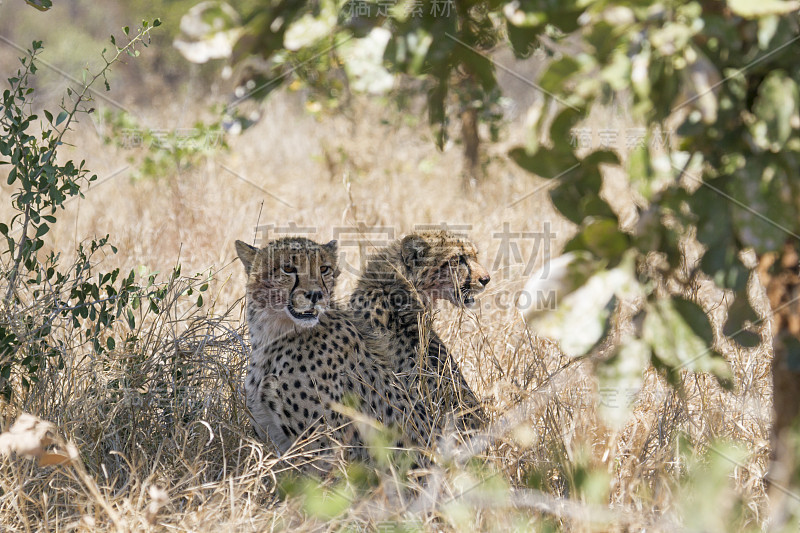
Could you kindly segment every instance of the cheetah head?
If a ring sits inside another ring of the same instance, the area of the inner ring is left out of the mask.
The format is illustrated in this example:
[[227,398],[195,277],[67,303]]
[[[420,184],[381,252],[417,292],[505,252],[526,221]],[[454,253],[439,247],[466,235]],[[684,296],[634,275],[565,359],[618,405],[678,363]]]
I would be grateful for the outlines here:
[[464,237],[449,231],[427,231],[408,235],[401,240],[400,245],[402,260],[407,270],[407,275],[419,292],[432,302],[442,298],[460,307],[470,307],[474,305],[476,295],[484,290],[490,279],[489,273],[477,260],[477,250],[474,244]]
[[240,241],[235,243],[237,253],[247,272],[248,319],[251,325],[251,336],[254,324],[265,322],[273,330],[290,329],[294,326],[308,328],[317,325],[320,316],[330,308],[336,278],[339,273],[337,265],[337,241],[332,241],[323,245],[302,237],[289,237],[273,241],[259,249]]

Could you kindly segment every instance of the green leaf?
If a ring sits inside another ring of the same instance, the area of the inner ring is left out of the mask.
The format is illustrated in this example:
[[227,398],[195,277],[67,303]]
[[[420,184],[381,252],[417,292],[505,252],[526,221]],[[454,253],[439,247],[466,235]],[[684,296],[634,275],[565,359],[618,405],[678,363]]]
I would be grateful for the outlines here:
[[[256,11],[247,25],[243,27],[238,13],[226,2],[201,2],[184,14],[180,24],[181,31],[174,41],[174,45],[187,60],[196,63],[206,63],[209,59],[229,58],[233,52],[234,61],[258,50],[265,59],[270,57],[273,51],[283,47],[285,32],[294,20],[295,13],[287,12],[286,7],[293,6],[297,8],[303,4],[286,4],[272,13],[267,8],[261,12]],[[273,22],[282,28],[274,32],[268,28]]]
[[714,351],[707,339],[712,337],[707,317],[698,315],[704,313],[696,308],[691,302],[678,300],[677,306],[671,298],[660,298],[652,302],[647,302],[646,315],[643,324],[642,337],[650,346],[660,366],[665,367],[674,383],[676,374],[681,370],[700,372],[711,372],[723,385],[730,384],[731,374],[729,366],[722,356]]
[[672,304],[675,309],[694,333],[708,346],[713,345],[713,330],[709,320],[706,314],[700,306],[694,302],[680,297],[673,297]]
[[494,70],[494,64],[491,59],[470,49],[460,46],[455,51],[457,57],[466,65],[469,70],[477,76],[483,90],[488,93],[497,86]]
[[568,107],[560,111],[553,120],[550,126],[549,136],[553,145],[551,152],[554,152],[572,155],[573,148],[571,142],[574,134],[573,129],[583,117],[583,113],[579,110]]
[[708,347],[696,336],[675,311],[668,299],[659,299],[653,304],[648,305],[643,325],[643,338],[652,348],[657,358],[672,368],[679,368],[683,363],[691,364],[695,358],[703,356]]
[[650,153],[646,145],[638,146],[630,152],[628,159],[628,175],[632,185],[641,196],[649,201],[652,197],[654,192],[652,185],[653,179],[652,180],[653,171],[650,158]]
[[628,20],[622,23],[611,24],[603,20],[596,20],[593,25],[587,28],[587,32],[585,36],[587,43],[591,45],[595,52],[593,55],[600,64],[608,63],[610,54],[620,45],[620,35],[625,35],[625,28],[629,27]]
[[633,273],[633,261],[623,262],[618,268],[606,269],[604,263],[593,258],[587,253],[572,252],[551,261],[531,276],[520,296],[518,306],[524,313],[530,327],[539,334],[558,341],[563,352],[569,356],[580,356],[586,353],[602,339],[608,330],[610,317],[615,307],[616,296],[630,294],[637,291],[638,284]]
[[322,520],[330,520],[342,514],[351,506],[353,502],[348,490],[340,486],[333,489],[329,490],[309,479],[305,482],[303,503],[303,507],[306,512],[312,516]]
[[760,335],[745,329],[747,322],[753,324],[759,322],[759,317],[750,305],[747,297],[746,292],[742,291],[735,295],[733,302],[728,310],[728,315],[723,328],[723,334],[733,340],[738,344],[747,348],[754,348],[761,343]]
[[114,350],[115,346],[115,341],[113,337],[108,337],[106,343],[107,346],[109,350]]
[[782,70],[776,70],[769,73],[760,84],[757,97],[753,105],[753,112],[758,120],[749,127],[755,143],[762,148],[777,153],[781,151],[792,134],[793,128],[792,123],[796,118],[800,109],[800,94],[796,82]]
[[[25,0],[27,4],[41,11],[45,11],[49,10],[52,6],[52,0]],[[34,51],[41,47],[41,41],[34,41]],[[36,44],[37,43],[40,45],[36,46]]]
[[586,217],[594,216],[598,217],[617,218],[608,204],[601,198],[599,194],[602,183],[602,179],[600,175],[594,172],[585,172],[579,167],[564,175],[559,185],[550,191],[551,200],[561,214],[574,223],[581,224]]
[[735,172],[729,184],[728,194],[734,198],[736,203],[731,208],[731,216],[735,234],[744,246],[751,246],[759,255],[780,249],[787,238],[793,234],[800,233],[800,219],[797,215],[798,202],[792,182],[792,178],[783,165],[777,164],[774,157],[765,155],[761,157],[754,156],[748,159],[744,167]]
[[[750,272],[739,260],[739,247],[735,241],[731,210],[738,207],[709,187],[700,187],[689,199],[692,211],[698,215],[697,225],[697,239],[706,249],[700,261],[700,269],[714,280],[717,286],[739,292],[745,288]],[[716,188],[724,188],[731,179],[720,179],[711,181]]]
[[758,40],[759,46],[762,50],[766,50],[770,48],[770,44],[778,29],[780,21],[780,17],[776,16],[768,16],[758,20]]
[[67,111],[61,111],[57,117],[56,120],[55,125],[57,126],[65,120],[68,116],[68,115]]
[[687,443],[698,440],[680,435],[677,446],[679,455],[676,459],[680,462],[685,473],[680,479],[677,493],[682,495],[676,503],[676,511],[682,518],[682,527],[687,531],[729,531],[745,529],[734,525],[738,512],[731,509],[733,501],[741,501],[731,482],[735,477],[739,466],[747,463],[751,453],[743,443],[704,440],[703,445],[696,445],[693,450]]
[[49,231],[49,227],[46,223],[43,223],[37,228],[36,232],[35,237],[38,238],[44,235]]
[[586,156],[581,161],[581,166],[584,171],[597,172],[600,164],[609,165],[621,165],[618,155],[614,152],[609,150],[597,150]]
[[633,405],[633,400],[637,395],[644,381],[644,372],[649,364],[651,357],[651,350],[647,343],[631,337],[624,337],[609,360],[600,362],[596,369],[595,374],[598,381],[598,390],[600,398],[599,413],[610,427],[617,429],[622,429],[629,418]]
[[585,226],[582,231],[583,235],[583,240],[588,250],[592,251],[597,256],[606,259],[612,264],[616,264],[621,258],[625,251],[629,249],[631,245],[629,236],[619,231],[616,218],[592,217]]
[[[391,90],[395,82],[395,76],[387,69],[385,59],[387,43],[391,38],[390,32],[383,28],[375,28],[364,37],[359,39],[345,38],[337,48],[337,54],[343,63],[352,90],[377,95],[386,93]],[[431,42],[431,36],[426,34],[423,43],[419,43],[414,52],[414,56],[409,69],[421,71],[427,49]],[[307,33],[303,38],[310,38]],[[335,25],[335,16],[333,21]]]
[[[585,217],[596,216],[616,219],[614,212],[599,195],[602,184],[602,178],[598,166],[602,164],[610,164],[619,163],[616,155],[607,151],[596,151],[579,162],[571,152],[557,152],[540,150],[531,157],[522,148],[516,148],[510,152],[510,156],[521,166],[536,173],[557,171],[561,182],[558,186],[550,191],[551,200],[561,214],[576,224],[581,224]],[[555,161],[559,167],[552,168]]]
[[570,152],[566,153],[543,149],[538,150],[535,154],[530,154],[522,147],[518,147],[511,150],[509,154],[513,161],[526,170],[540,177],[548,179],[554,178],[562,175],[566,172],[570,172],[579,162],[577,158]]
[[758,18],[770,15],[779,15],[791,13],[800,9],[800,2],[793,0],[727,0],[727,3],[732,12],[741,17],[750,19],[754,18]]
[[581,24],[580,20],[589,2],[575,1],[577,2],[568,1],[570,2],[561,2],[543,3],[548,8],[546,12],[548,18],[547,22],[557,28],[562,32],[568,34],[578,29]]
[[568,55],[564,55],[560,60],[552,62],[539,80],[539,84],[541,88],[550,93],[561,94],[564,90],[564,84],[570,77],[580,71],[581,65],[572,57]]
[[517,26],[509,21],[506,26],[507,34],[515,56],[519,58],[529,58],[535,49],[535,45],[542,31],[542,27],[537,27]]
[[447,126],[445,105],[448,89],[448,85],[446,80],[440,79],[436,85],[428,91],[428,109],[429,123],[433,131],[436,145],[439,150],[443,150],[445,144],[447,139]]

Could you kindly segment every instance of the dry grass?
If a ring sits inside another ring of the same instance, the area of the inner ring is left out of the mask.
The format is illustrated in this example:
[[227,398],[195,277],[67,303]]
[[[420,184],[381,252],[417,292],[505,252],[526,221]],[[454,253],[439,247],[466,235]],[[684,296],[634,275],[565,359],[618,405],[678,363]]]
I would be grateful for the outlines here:
[[[50,238],[55,249],[69,255],[80,240],[109,233],[120,253],[104,258],[103,268],[167,273],[179,261],[185,273],[212,270],[211,298],[201,310],[177,297],[181,287],[173,286],[167,312],[142,326],[138,347],[98,357],[79,344],[62,371],[51,370],[16,404],[2,406],[3,430],[23,411],[54,423],[56,438],[75,444],[80,454],[65,465],[42,467],[20,456],[0,461],[0,529],[19,531],[150,530],[154,531],[371,530],[396,521],[421,530],[536,530],[551,525],[572,531],[673,530],[687,521],[686,458],[678,452],[677,435],[684,435],[701,449],[722,438],[741,442],[748,452],[734,469],[729,496],[740,499],[745,510],[739,524],[759,529],[764,522],[767,503],[762,479],[767,463],[769,355],[766,345],[748,352],[719,341],[735,373],[736,389],[726,393],[709,377],[686,375],[684,396],[673,393],[655,373],[649,373],[627,424],[618,430],[608,427],[597,414],[598,401],[627,401],[628,390],[609,400],[598,393],[589,361],[568,361],[554,344],[529,332],[511,303],[524,282],[523,270],[541,267],[546,253],[534,236],[514,236],[522,261],[502,262],[504,223],[515,233],[552,231],[551,254],[555,255],[574,230],[552,208],[542,184],[502,157],[505,148],[523,138],[522,119],[510,125],[505,140],[493,148],[486,180],[474,191],[461,193],[459,147],[436,153],[419,107],[400,111],[369,101],[357,102],[347,115],[315,118],[305,112],[300,94],[276,94],[266,105],[263,120],[241,137],[229,139],[230,151],[213,153],[196,167],[156,179],[132,181],[129,176],[142,152],[104,145],[97,130],[108,126],[83,118],[60,157],[84,159],[100,180],[86,191],[86,199],[69,202]],[[364,228],[390,228],[397,237],[421,224],[467,225],[493,278],[476,313],[441,308],[435,324],[476,392],[485,399],[493,420],[492,435],[473,462],[456,443],[442,443],[439,464],[416,491],[397,490],[398,474],[385,467],[373,474],[379,479],[332,522],[312,517],[299,500],[279,498],[275,479],[287,467],[251,435],[241,392],[247,346],[242,310],[245,277],[234,253],[234,239],[252,240],[256,226],[289,224],[310,228],[309,237],[328,241],[339,227],[363,243],[344,247],[347,264],[339,292],[344,297],[352,286],[362,253],[387,236],[365,232]],[[155,129],[188,128],[204,110],[189,87],[144,107],[129,108],[144,127]],[[696,295],[719,324],[724,316],[723,294],[701,284]],[[607,191],[621,213],[630,205],[623,181],[612,180]],[[575,489],[584,475],[594,479],[596,489]],[[3,198],[11,192],[2,179]]]

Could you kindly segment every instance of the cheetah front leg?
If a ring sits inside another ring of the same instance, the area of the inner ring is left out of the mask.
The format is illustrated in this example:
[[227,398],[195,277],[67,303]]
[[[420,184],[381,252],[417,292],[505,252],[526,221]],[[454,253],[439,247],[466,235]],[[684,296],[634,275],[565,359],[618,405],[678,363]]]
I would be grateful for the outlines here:
[[[270,440],[282,454],[292,447],[294,440],[288,433],[288,421],[283,419],[280,409],[283,402],[278,392],[279,382],[278,377],[272,374],[262,374],[259,380],[253,375],[255,386],[247,388],[247,406],[250,412],[251,422],[258,437],[263,441]],[[251,383],[251,375],[247,376],[247,384]],[[257,373],[256,369],[251,369],[251,372]]]

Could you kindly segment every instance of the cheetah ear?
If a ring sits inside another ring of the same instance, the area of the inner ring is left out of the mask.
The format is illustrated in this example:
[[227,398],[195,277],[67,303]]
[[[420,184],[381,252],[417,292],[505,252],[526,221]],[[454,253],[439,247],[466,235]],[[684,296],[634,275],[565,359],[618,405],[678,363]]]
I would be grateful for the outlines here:
[[249,274],[254,259],[258,249],[238,239],[235,243],[235,248],[238,256],[244,265],[246,272]]
[[424,257],[427,250],[427,245],[423,238],[418,235],[412,234],[404,237],[401,242],[401,251],[403,262],[407,267],[411,268],[420,264],[421,261]]
[[331,240],[331,241],[323,245],[322,247],[335,256],[337,255],[338,251],[338,244],[337,240]]
[[334,277],[338,277],[340,273],[340,270],[338,266],[338,244],[337,240],[331,240],[331,241],[323,245],[322,244],[322,248],[329,252],[335,258],[333,268],[334,266]]

